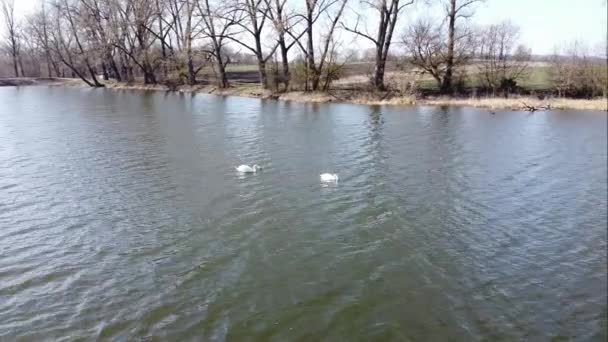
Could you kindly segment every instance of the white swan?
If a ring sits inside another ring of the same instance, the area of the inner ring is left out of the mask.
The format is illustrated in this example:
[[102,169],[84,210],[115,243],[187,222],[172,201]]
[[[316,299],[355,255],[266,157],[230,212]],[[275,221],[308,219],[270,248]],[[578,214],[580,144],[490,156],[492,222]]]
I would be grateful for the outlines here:
[[335,174],[326,173],[324,173],[320,175],[320,178],[321,182],[337,182],[339,179],[338,175],[334,173]]
[[241,165],[237,167],[235,167],[236,171],[242,173],[255,173],[262,168],[256,164],[251,167],[248,165]]

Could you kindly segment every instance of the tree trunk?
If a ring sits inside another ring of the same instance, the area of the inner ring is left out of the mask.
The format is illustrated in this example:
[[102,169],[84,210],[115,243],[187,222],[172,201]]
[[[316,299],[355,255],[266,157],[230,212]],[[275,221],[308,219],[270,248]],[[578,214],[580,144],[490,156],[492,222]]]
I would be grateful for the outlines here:
[[[309,7],[307,11],[307,59],[308,63],[307,68],[308,69],[306,81],[306,90],[308,90],[309,79],[312,72],[312,82],[311,87],[313,91],[318,89],[319,80],[319,76],[316,71],[315,64],[314,52],[313,33],[313,12],[314,8]],[[310,6],[309,3],[311,1],[307,1],[307,6]]]
[[228,88],[229,86],[229,85],[226,74],[224,65],[222,63],[218,63],[220,64],[218,72],[219,72],[219,76],[220,88]]
[[121,74],[122,79],[127,82],[132,82],[133,80],[132,74],[129,71],[128,58],[125,53],[119,53],[119,58]]
[[[186,26],[186,33],[183,44],[186,51],[187,77],[187,83],[192,86],[196,83],[196,75],[194,65],[192,50],[192,36],[191,17],[189,17]],[[192,14],[188,11],[189,15]]]
[[46,55],[47,71],[48,78],[51,78],[52,76],[51,65],[50,56],[47,49]]
[[104,81],[108,81],[109,79],[108,69],[105,62],[102,62],[102,69],[103,79]]
[[62,68],[60,71],[58,63],[55,62],[51,56],[51,63],[55,72],[55,73],[57,77],[62,77],[64,76],[64,72]]
[[[68,53],[67,57],[60,54],[59,52],[58,57],[63,64],[64,65],[71,71],[71,74],[72,78],[76,78],[77,76],[90,87],[95,87],[94,83],[93,83],[86,78],[78,69],[74,67],[72,63],[72,59],[68,51]],[[65,77],[65,74],[61,76]]]
[[25,77],[25,73],[23,65],[23,62],[21,57],[19,54],[18,58],[18,62],[21,70],[21,76],[24,77]]
[[16,54],[14,52],[12,55],[14,71],[15,77],[19,77],[18,67]]
[[33,72],[32,76],[37,77],[41,77],[42,73],[41,72],[41,67],[42,69],[41,62],[34,56],[32,56],[31,59],[31,64],[33,68],[32,72]]
[[45,6],[44,1],[42,4],[42,17],[43,23],[42,21],[43,37],[44,41],[43,42],[43,46],[45,51],[45,55],[47,63],[47,67],[48,77],[52,77],[51,66],[52,63],[56,71],[56,76],[59,77],[59,74],[56,65],[54,65],[52,59],[49,46],[48,37],[46,17]]
[[134,82],[135,80],[135,76],[133,71],[133,67],[129,64],[127,64],[126,68],[127,80],[130,82]]
[[188,52],[188,60],[187,64],[188,70],[188,84],[192,86],[196,84],[196,77],[194,65],[193,60],[193,59],[190,49]]
[[259,72],[260,84],[262,85],[263,89],[268,89],[268,82],[266,68],[266,62],[260,57],[258,57],[258,66]]
[[154,72],[148,62],[144,62],[143,66],[144,80],[144,84],[155,84],[157,83],[156,78]]
[[311,90],[313,91],[317,91],[319,87],[320,82],[320,78],[321,78],[319,74],[316,70],[313,70],[312,80],[311,85]]
[[127,68],[125,64],[121,64],[120,68],[121,72],[121,76],[125,81],[129,82],[128,74],[127,72]]
[[156,2],[156,6],[158,14],[159,37],[163,37],[161,39],[161,50],[163,62],[163,75],[164,79],[166,79],[168,74],[167,66],[165,62],[167,57],[164,39],[165,36],[164,33],[163,23],[162,12],[159,5],[159,1],[157,0]]
[[376,90],[382,91],[386,90],[384,83],[385,68],[386,58],[384,58],[382,51],[382,47],[380,47],[376,56],[376,61],[375,65],[373,81],[373,85]]
[[96,75],[96,70],[92,67],[90,65],[88,60],[84,60],[87,65],[92,81],[92,87],[96,87],[96,88],[100,87],[104,87],[104,85],[98,82]]
[[110,52],[108,54],[107,59],[109,63],[109,66],[114,78],[118,81],[122,81],[122,78],[118,68],[114,59]]
[[225,67],[222,57],[221,50],[221,48],[217,47],[216,48],[216,60],[218,71],[218,86],[221,88],[228,88],[229,84],[226,76]]
[[452,91],[453,66],[454,62],[455,31],[456,7],[456,0],[450,0],[450,10],[448,14],[448,48],[446,60],[446,69],[445,73],[441,87],[441,92],[446,94]]
[[285,39],[281,39],[280,43],[282,62],[282,72],[283,82],[285,87],[285,91],[288,91],[289,87],[290,77],[289,63],[288,56],[288,49],[285,43]]

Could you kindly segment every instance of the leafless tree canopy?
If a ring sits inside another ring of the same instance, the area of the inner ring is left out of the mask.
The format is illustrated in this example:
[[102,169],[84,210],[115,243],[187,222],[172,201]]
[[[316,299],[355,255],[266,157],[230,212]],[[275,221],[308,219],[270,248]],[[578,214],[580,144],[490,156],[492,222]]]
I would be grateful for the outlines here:
[[456,58],[456,48],[459,43],[459,40],[467,34],[458,31],[457,21],[472,17],[474,13],[474,4],[485,1],[483,0],[441,0],[445,10],[448,28],[446,62],[446,69],[441,88],[442,92],[446,93],[453,91],[453,77]]
[[499,91],[506,95],[507,94],[513,92],[519,81],[526,77],[529,69],[530,51],[522,45],[516,45],[519,34],[519,28],[509,22],[504,22],[495,24],[480,28],[478,35],[478,44],[477,59],[475,64],[478,68],[478,78],[481,85],[495,93]]
[[[473,35],[469,28],[463,28],[459,30],[459,34],[454,36],[450,43],[450,39],[446,39],[445,30],[441,23],[436,23],[429,19],[420,19],[408,27],[404,33],[402,41],[407,53],[407,61],[423,72],[430,74],[437,83],[438,89],[444,89],[447,77],[453,78],[455,70],[464,66],[474,57],[474,42]],[[450,88],[454,80],[449,80]]]
[[346,24],[342,24],[346,30],[351,32],[372,42],[375,48],[375,55],[374,74],[372,80],[373,86],[378,90],[385,90],[384,78],[386,63],[392,41],[392,37],[401,11],[406,7],[413,4],[415,0],[374,0],[370,1],[364,0],[361,2],[377,12],[378,27],[375,33],[371,33],[365,28],[360,27],[361,15],[357,13],[355,25],[351,27]]
[[[19,57],[20,45],[20,39],[17,24],[15,20],[14,0],[0,0],[0,6],[1,14],[4,19],[5,29],[7,33],[6,41],[5,45],[5,49],[9,50],[12,60],[14,71],[15,77],[19,77],[19,73],[18,62],[20,62]],[[23,73],[23,68],[21,65],[22,75]]]
[[[277,55],[282,59],[281,79],[286,89],[289,85],[289,52],[296,45],[306,57],[308,78],[307,87],[315,91],[319,86],[335,48],[335,32],[348,0],[307,0],[305,11],[299,12],[290,7],[286,0],[40,0],[40,8],[23,20],[23,28],[15,20],[13,0],[0,0],[2,19],[8,33],[3,40],[3,49],[9,52],[16,77],[25,76],[22,59],[27,56],[30,64],[40,66],[44,60],[47,76],[64,76],[79,77],[90,86],[101,87],[104,80],[115,79],[119,81],[133,82],[140,78],[147,84],[163,82],[196,84],[202,70],[207,67],[212,70],[218,87],[229,87],[226,67],[237,54],[244,52],[254,57],[258,68],[260,85],[268,87],[267,65],[270,60],[278,60]],[[40,75],[41,71],[40,67],[28,71],[30,75]],[[22,53],[21,46],[27,44],[27,53]]]
[[580,42],[574,41],[562,50],[557,50],[550,60],[552,81],[557,91],[559,96],[580,97],[608,96],[608,64],[605,58],[599,59],[590,55],[586,46]]

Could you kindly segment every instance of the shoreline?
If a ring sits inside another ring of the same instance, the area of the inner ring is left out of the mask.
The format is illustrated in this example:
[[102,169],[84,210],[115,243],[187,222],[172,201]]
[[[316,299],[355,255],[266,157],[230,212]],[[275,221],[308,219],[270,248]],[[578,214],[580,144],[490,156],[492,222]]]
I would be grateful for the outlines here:
[[[457,97],[435,96],[422,97],[385,93],[376,93],[360,90],[335,90],[328,92],[315,92],[293,91],[282,93],[275,93],[271,91],[262,89],[256,84],[238,84],[226,89],[220,89],[213,85],[179,86],[174,89],[162,84],[148,85],[137,83],[130,84],[121,82],[105,81],[105,89],[122,90],[170,91],[178,93],[195,93],[225,96],[234,96],[263,99],[268,99],[306,103],[344,103],[368,105],[425,106],[448,106],[482,108],[494,110],[530,111],[531,107],[537,110],[584,110],[608,112],[608,98],[585,99],[563,98],[547,98],[542,100],[536,97],[520,96],[507,98],[497,97]],[[0,86],[16,86],[39,85],[87,87],[82,81],[77,79],[45,78],[29,78],[18,79],[12,78],[0,78]]]
[[274,93],[268,90],[261,89],[258,85],[241,84],[225,89],[220,89],[213,85],[187,86],[180,86],[173,90],[162,84],[151,85],[111,82],[106,84],[106,88],[120,90],[141,90],[174,91],[178,93],[197,93],[224,96],[234,96],[263,99],[267,99],[305,103],[344,103],[368,105],[417,106],[448,106],[482,108],[493,110],[529,111],[529,107],[533,107],[539,110],[584,110],[608,112],[608,98],[585,99],[563,98],[548,98],[543,100],[528,96],[521,96],[507,98],[497,97],[452,97],[438,96],[419,98],[412,96],[377,94],[365,91],[347,90],[336,90],[329,92],[315,92],[293,91],[282,93]]

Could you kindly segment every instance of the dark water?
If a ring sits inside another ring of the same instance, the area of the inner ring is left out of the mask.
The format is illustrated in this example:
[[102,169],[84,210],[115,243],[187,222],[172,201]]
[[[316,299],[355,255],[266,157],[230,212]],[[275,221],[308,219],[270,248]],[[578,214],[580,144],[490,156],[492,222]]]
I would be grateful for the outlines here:
[[[607,116],[600,112],[498,112],[494,116],[483,110],[298,104],[239,98],[38,87],[0,89],[0,340],[113,339],[311,341],[394,341],[558,340],[603,341],[607,334]],[[234,173],[233,166],[243,163],[263,165],[263,172],[242,178]],[[318,174],[328,171],[340,173],[337,186],[320,187]]]

